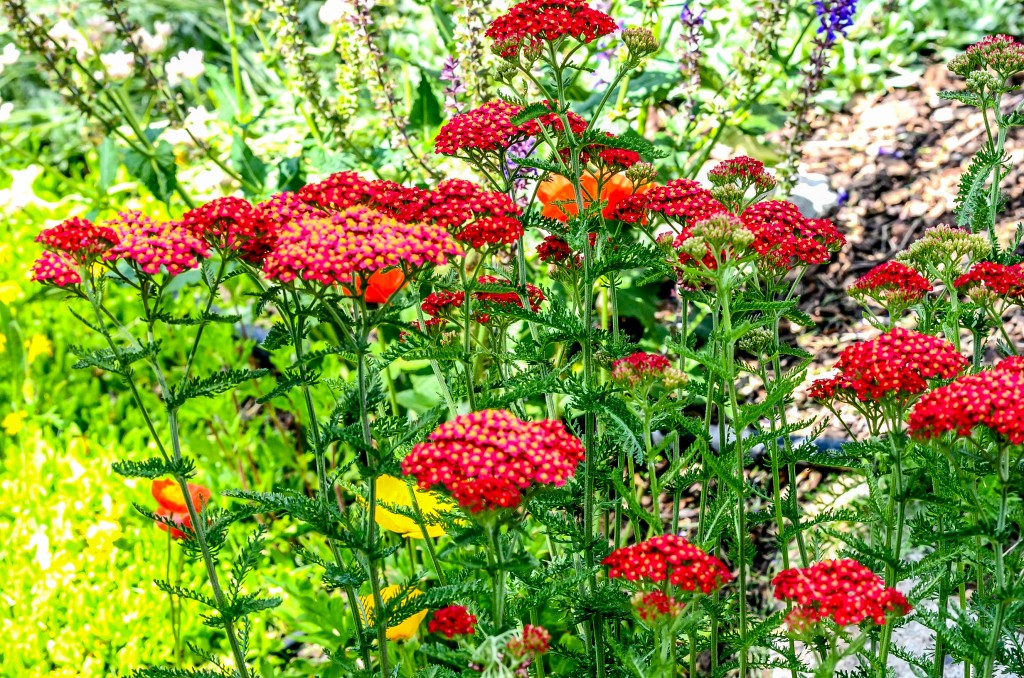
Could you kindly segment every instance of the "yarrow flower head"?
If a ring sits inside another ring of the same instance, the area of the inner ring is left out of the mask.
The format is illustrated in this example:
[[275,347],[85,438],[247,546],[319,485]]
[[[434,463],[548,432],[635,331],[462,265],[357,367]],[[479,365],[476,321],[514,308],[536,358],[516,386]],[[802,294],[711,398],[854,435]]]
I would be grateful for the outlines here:
[[633,389],[659,384],[668,389],[674,389],[686,383],[687,379],[686,375],[672,365],[668,358],[659,354],[636,352],[629,356],[615,361],[612,366],[611,379],[616,384]]
[[641,581],[651,583],[668,582],[684,591],[708,594],[730,582],[733,576],[721,560],[693,545],[683,537],[671,533],[651,538],[634,545],[621,548],[614,551],[601,562],[609,568],[609,578],[621,578],[631,582]]
[[523,229],[518,217],[523,211],[507,195],[493,191],[489,191],[472,182],[459,179],[449,179],[441,182],[429,197],[429,204],[416,216],[424,221],[435,222],[450,230],[457,240],[479,250],[489,245],[510,245],[523,235]]
[[920,302],[933,288],[930,282],[914,269],[897,261],[889,261],[875,267],[855,282],[849,289],[850,295],[859,300],[870,299],[887,309],[891,317],[896,317],[913,304]]
[[826,219],[806,219],[792,202],[770,200],[756,203],[747,208],[741,215],[742,220],[755,237],[752,247],[761,255],[763,265],[775,271],[785,271],[799,265],[814,265],[827,263],[832,252],[838,251],[846,242],[844,236],[840,234],[832,222]]
[[702,267],[711,270],[716,270],[720,264],[741,259],[747,254],[755,239],[753,234],[739,218],[725,211],[697,221],[691,226],[684,227],[672,244],[679,250],[678,262],[685,267]]
[[152,276],[162,272],[173,276],[198,267],[201,260],[209,256],[208,246],[188,227],[180,221],[157,222],[136,211],[121,212],[113,219],[106,222],[102,225],[111,229],[118,235],[118,244],[111,248],[105,257],[109,260],[122,259],[127,262],[140,273]]
[[543,486],[562,486],[572,476],[585,454],[580,440],[569,433],[561,422],[550,420],[535,422],[522,421],[508,411],[484,410],[460,416],[439,426],[424,443],[416,445],[402,463],[402,473],[414,476],[422,489],[443,488],[463,507],[474,513],[516,508],[522,502],[524,494]]
[[82,279],[75,261],[65,254],[51,251],[44,251],[35,262],[32,269],[32,280],[45,284],[49,284],[59,287],[64,287],[81,284]]
[[[775,177],[765,171],[765,164],[758,160],[744,156],[738,157],[723,161],[714,167],[708,174],[708,179],[716,188],[733,187],[737,189],[740,196],[746,195],[746,190],[753,187],[756,195],[764,195],[775,187]],[[713,188],[712,193],[716,193]]]
[[1007,35],[992,35],[967,48],[964,53],[953,58],[948,65],[949,70],[963,77],[967,77],[976,72],[991,69],[1003,80],[1024,71],[1024,45]]
[[449,257],[460,254],[461,250],[448,233],[438,225],[401,222],[394,218],[362,206],[348,208],[329,216],[299,218],[281,227],[275,247],[265,258],[264,273],[270,279],[287,283],[298,279],[317,282],[324,285],[347,285],[358,294],[359,279],[386,269],[396,268],[410,272],[425,266],[444,264]]
[[452,605],[435,611],[428,625],[428,632],[442,634],[450,639],[456,636],[474,635],[477,619],[465,607],[458,605]]
[[556,235],[547,235],[537,249],[538,258],[545,263],[563,264],[572,260],[573,253],[568,243],[562,238]]
[[977,301],[984,303],[992,301],[996,296],[1017,303],[1024,301],[1024,264],[1005,265],[993,262],[981,262],[972,266],[969,270],[954,281],[954,287],[961,291],[965,291]]
[[237,253],[241,258],[251,263],[259,263],[272,248],[274,243],[274,222],[264,218],[263,214],[246,200],[236,197],[221,197],[186,212],[182,218],[182,224],[188,228],[197,236],[216,249],[227,254]]
[[[156,522],[159,528],[170,533],[172,538],[181,539],[185,537],[185,531],[191,532],[193,525],[183,493],[177,481],[172,479],[156,479],[151,486],[151,492],[158,505],[158,509],[153,514],[173,524],[172,526],[164,522]],[[209,502],[212,494],[209,489],[199,484],[187,483],[187,487],[193,506],[197,512],[202,512]]]
[[976,426],[984,426],[1012,445],[1024,445],[1024,359],[1016,357],[1002,359],[993,369],[960,377],[949,384],[938,388],[922,397],[915,405],[909,416],[909,430],[912,436],[919,439],[932,439],[950,431],[959,437],[969,437]]
[[726,207],[697,182],[689,179],[674,179],[664,185],[654,187],[644,195],[646,199],[646,209],[653,213],[662,215],[672,221],[685,225],[691,225],[696,222],[727,211]]
[[813,382],[807,393],[813,398],[825,401],[838,400],[847,402],[860,401],[879,401],[888,397],[903,399],[914,397],[928,389],[928,380],[947,380],[955,377],[968,365],[968,360],[956,350],[950,342],[944,339],[897,327],[871,340],[851,345],[843,350],[835,367],[838,372],[834,377]]
[[550,648],[551,635],[544,627],[526,624],[523,628],[521,635],[508,641],[506,645],[507,651],[514,657],[518,659],[527,659],[536,657],[547,653]]
[[118,244],[119,239],[115,231],[108,226],[98,226],[86,219],[78,217],[72,217],[55,226],[44,230],[37,236],[36,241],[52,252],[58,253],[77,263],[84,264],[100,259],[109,252],[111,248]]
[[[454,156],[462,154],[471,156],[506,150],[532,137],[539,135],[542,127],[557,132],[562,132],[564,127],[561,117],[554,111],[519,125],[512,121],[524,108],[499,100],[486,103],[479,107],[454,116],[441,127],[435,140],[435,153]],[[572,133],[579,136],[586,128],[586,120],[570,111],[565,113]],[[552,107],[547,101],[543,104]]]
[[654,623],[674,619],[683,611],[684,605],[672,597],[659,590],[639,594],[634,598],[633,606],[638,616],[645,622]]
[[495,44],[495,51],[502,57],[517,57],[521,49],[536,46],[543,42],[554,42],[567,36],[586,44],[618,30],[617,22],[607,14],[592,8],[582,0],[527,0],[513,6],[506,13],[496,17],[485,32],[485,36],[493,40]]
[[905,616],[912,609],[901,592],[886,586],[881,578],[853,559],[822,561],[806,568],[783,570],[773,579],[772,584],[775,588],[775,598],[782,601],[792,601],[796,605],[786,620],[792,629],[799,630],[827,619],[842,627],[860,623],[868,619],[879,625],[885,624],[888,617]]

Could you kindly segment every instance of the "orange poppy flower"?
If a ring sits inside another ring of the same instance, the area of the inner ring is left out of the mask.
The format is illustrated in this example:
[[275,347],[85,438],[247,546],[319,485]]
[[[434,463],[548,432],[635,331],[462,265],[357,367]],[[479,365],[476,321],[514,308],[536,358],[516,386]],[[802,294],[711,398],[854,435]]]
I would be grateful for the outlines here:
[[[578,213],[575,191],[571,181],[564,176],[553,174],[539,186],[537,195],[543,206],[542,215],[564,222]],[[636,192],[641,193],[648,189],[648,184],[635,191],[633,184],[623,173],[617,173],[606,179],[601,188],[600,200],[608,202],[602,212],[606,218],[610,218],[615,207],[623,200]],[[583,190],[583,207],[589,206],[597,192],[598,179],[591,173],[587,172],[581,178],[581,186]]]
[[[405,276],[401,269],[391,268],[374,272],[369,278],[365,298],[367,303],[385,303],[398,291],[402,288],[405,282]],[[360,292],[361,284],[356,278],[354,293],[343,287],[343,293],[347,296],[355,296]]]
[[[191,530],[192,524],[181,488],[177,481],[173,479],[158,479],[153,481],[151,488],[151,492],[159,506],[154,515],[170,519],[176,525],[185,529]],[[211,491],[203,485],[188,483],[188,490],[195,508],[199,512],[208,504],[211,496]],[[180,539],[185,536],[183,531],[158,521],[157,526],[164,531],[169,531],[173,538]]]

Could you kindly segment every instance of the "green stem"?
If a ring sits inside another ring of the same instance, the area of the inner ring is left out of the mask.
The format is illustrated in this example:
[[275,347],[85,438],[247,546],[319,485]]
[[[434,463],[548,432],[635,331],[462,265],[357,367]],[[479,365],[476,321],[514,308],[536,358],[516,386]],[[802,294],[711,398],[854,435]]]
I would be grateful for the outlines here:
[[501,630],[504,620],[505,594],[505,581],[504,558],[499,531],[500,527],[496,524],[488,527],[487,531],[490,547],[489,558],[494,569],[492,578],[493,594],[493,613],[495,628]]

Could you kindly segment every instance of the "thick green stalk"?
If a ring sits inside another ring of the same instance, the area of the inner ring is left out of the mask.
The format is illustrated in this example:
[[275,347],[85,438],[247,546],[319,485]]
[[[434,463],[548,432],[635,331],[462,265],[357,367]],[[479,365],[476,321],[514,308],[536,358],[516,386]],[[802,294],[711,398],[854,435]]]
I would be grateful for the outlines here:
[[1008,510],[1009,488],[1009,455],[1006,447],[999,450],[999,467],[998,472],[1000,487],[1000,499],[996,530],[997,535],[991,539],[995,562],[995,577],[994,592],[997,598],[1002,598],[999,602],[988,646],[989,650],[985,662],[983,672],[984,678],[992,678],[995,671],[995,660],[1002,634],[1003,622],[1006,610],[1010,602],[1006,579],[1004,556],[1004,549],[1001,540],[1006,529]]

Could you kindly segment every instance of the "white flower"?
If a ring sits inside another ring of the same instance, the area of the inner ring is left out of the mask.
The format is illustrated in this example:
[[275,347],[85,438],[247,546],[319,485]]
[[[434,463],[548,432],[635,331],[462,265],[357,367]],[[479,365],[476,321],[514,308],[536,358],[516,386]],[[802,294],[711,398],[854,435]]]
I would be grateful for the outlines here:
[[112,80],[123,80],[129,78],[133,74],[134,66],[134,56],[120,50],[113,53],[100,55],[100,59],[107,76]]
[[21,54],[20,50],[12,43],[7,43],[0,54],[0,66],[10,66],[17,62]]
[[13,103],[11,102],[2,102],[0,105],[0,123],[5,123],[9,120],[14,108]]
[[189,50],[180,52],[169,60],[164,71],[171,86],[177,86],[184,80],[194,80],[204,73],[204,52],[191,47]]
[[321,23],[327,26],[333,26],[342,22],[347,18],[351,16],[352,12],[350,5],[344,0],[326,0],[319,10],[318,17]]
[[166,47],[168,38],[172,32],[170,24],[158,21],[154,25],[155,34],[151,33],[145,28],[140,28],[135,31],[132,36],[140,51],[145,54],[150,55],[162,52]]
[[104,41],[106,37],[113,34],[116,30],[115,24],[110,20],[102,16],[92,16],[86,21],[87,35],[89,42],[95,45],[99,45]]
[[184,125],[182,129],[169,128],[161,135],[162,139],[173,146],[193,146],[196,140],[207,141],[214,135],[215,131],[210,124],[217,117],[208,111],[204,106],[198,107],[190,107],[188,114],[183,121]]
[[78,61],[83,61],[93,52],[87,40],[70,22],[62,19],[53,26],[48,33],[51,40],[58,46],[67,50],[75,50]]

